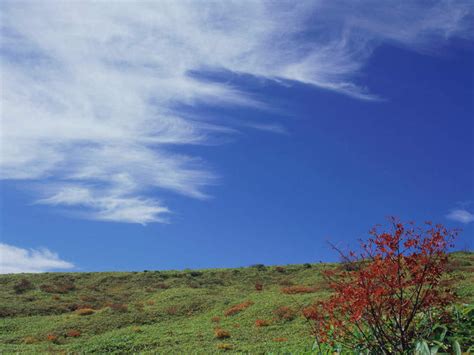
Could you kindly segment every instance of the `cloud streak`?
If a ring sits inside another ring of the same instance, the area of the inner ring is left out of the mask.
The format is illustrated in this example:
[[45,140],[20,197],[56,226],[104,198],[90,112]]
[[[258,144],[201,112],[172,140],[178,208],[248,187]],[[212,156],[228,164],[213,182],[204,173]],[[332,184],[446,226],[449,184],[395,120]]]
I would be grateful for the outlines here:
[[2,243],[0,243],[0,274],[15,273],[35,273],[61,269],[69,269],[74,268],[73,264],[60,259],[58,255],[45,248],[37,249],[25,249]]
[[[206,1],[113,2],[101,1],[64,2],[46,1],[4,1],[1,17],[2,53],[2,113],[0,165],[2,179],[37,181],[41,186],[37,203],[78,209],[80,217],[108,221],[140,223],[165,222],[169,211],[163,201],[149,197],[150,193],[166,190],[198,199],[207,198],[205,187],[216,182],[216,174],[198,157],[176,154],[174,148],[179,145],[208,144],[235,129],[222,121],[205,117],[189,117],[179,107],[206,105],[263,109],[266,105],[241,89],[224,82],[200,79],[191,74],[217,70],[232,73],[241,73],[278,82],[296,81],[364,100],[375,100],[379,98],[356,80],[374,49],[381,43],[389,42],[420,51],[443,39],[470,35],[468,18],[472,15],[472,6],[463,1],[441,1],[426,5],[416,2],[383,2],[363,1],[354,6],[332,1],[299,2],[237,1],[214,2]],[[239,126],[281,133],[286,130],[278,123],[246,121]]]
[[474,222],[474,214],[464,209],[454,209],[445,217],[451,220],[465,224],[470,224],[468,223]]

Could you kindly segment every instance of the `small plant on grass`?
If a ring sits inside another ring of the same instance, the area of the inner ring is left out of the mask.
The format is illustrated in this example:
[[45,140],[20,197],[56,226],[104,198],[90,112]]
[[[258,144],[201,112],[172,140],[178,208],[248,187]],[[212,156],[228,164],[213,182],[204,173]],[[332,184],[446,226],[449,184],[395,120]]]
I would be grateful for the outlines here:
[[43,292],[50,293],[64,294],[69,292],[75,290],[75,285],[71,282],[62,282],[64,283],[50,284],[44,284],[40,285],[40,288]]
[[285,267],[280,266],[276,266],[278,267],[275,267],[275,271],[279,272],[280,273],[285,273],[286,271]]
[[179,307],[176,305],[172,305],[170,306],[165,309],[165,313],[169,315],[174,315],[178,314],[179,310]]
[[255,285],[255,290],[258,291],[262,291],[263,289],[263,284],[260,282],[256,282]]
[[50,342],[55,343],[57,344],[59,341],[59,337],[57,335],[53,334],[48,334],[46,338],[46,340]]
[[71,329],[73,330],[69,330],[66,334],[67,337],[79,337],[81,336],[81,332],[75,329]]
[[31,336],[28,336],[24,338],[23,343],[26,344],[34,344],[38,342],[38,338],[37,340],[36,338]]
[[78,298],[82,301],[85,302],[97,302],[97,298],[92,296],[86,295],[82,295]]
[[285,278],[279,281],[279,283],[280,286],[286,286],[284,287],[293,286],[294,284],[294,283],[291,279],[287,278]]
[[245,302],[235,305],[225,311],[224,314],[226,316],[231,316],[241,312],[249,307],[255,303],[251,301],[245,301]]
[[255,326],[258,327],[265,327],[270,325],[270,322],[266,320],[261,319],[257,319],[255,322]]
[[314,287],[299,285],[293,285],[295,286],[290,286],[282,288],[281,291],[282,293],[287,294],[296,294],[313,293],[317,292],[317,289]]
[[215,316],[211,318],[211,321],[214,323],[219,323],[221,320],[221,318],[217,316]]
[[113,304],[109,304],[109,307],[112,311],[117,312],[121,312],[123,313],[128,311],[128,305],[120,303],[111,303]]
[[81,308],[76,310],[76,314],[81,315],[79,316],[84,316],[91,315],[95,313],[95,310],[91,308]]
[[452,301],[452,294],[440,285],[448,261],[446,252],[457,232],[448,230],[441,225],[434,225],[428,223],[423,227],[416,227],[412,224],[401,224],[394,217],[391,221],[392,230],[379,232],[375,227],[370,233],[371,236],[366,243],[362,243],[360,253],[351,252],[348,256],[342,254],[346,263],[358,266],[328,271],[325,274],[334,293],[328,300],[317,302],[312,306],[304,310],[305,316],[313,322],[317,346],[342,347],[353,350],[388,353],[405,353],[413,351],[417,340],[430,338],[436,332],[438,317],[444,307]]
[[274,310],[273,312],[278,320],[285,321],[290,321],[296,318],[297,314],[297,312],[293,309],[287,306],[281,306]]
[[214,331],[215,338],[220,339],[230,338],[230,332],[221,328],[216,328]]
[[227,350],[231,350],[233,349],[233,345],[228,343],[220,343],[218,344],[217,345],[217,349],[227,351]]

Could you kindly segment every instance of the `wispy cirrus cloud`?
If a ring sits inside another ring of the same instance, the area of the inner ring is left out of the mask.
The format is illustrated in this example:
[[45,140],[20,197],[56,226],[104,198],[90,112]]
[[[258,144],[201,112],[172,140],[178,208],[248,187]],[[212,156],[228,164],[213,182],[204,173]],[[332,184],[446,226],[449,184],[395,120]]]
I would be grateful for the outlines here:
[[58,255],[45,248],[35,249],[25,249],[3,243],[0,243],[0,274],[15,273],[35,273],[56,270],[75,268],[72,263],[60,259]]
[[[216,119],[187,116],[179,107],[205,105],[244,106],[259,109],[265,108],[264,98],[259,99],[226,82],[202,80],[191,73],[215,70],[246,74],[275,81],[296,81],[364,100],[377,100],[377,95],[356,81],[373,51],[380,43],[389,42],[417,51],[424,51],[440,41],[454,36],[463,37],[471,35],[472,4],[463,1],[415,2],[362,1],[357,4],[331,1],[285,2],[255,1],[158,1],[119,2],[97,1],[68,2],[47,0],[43,1],[3,1],[1,18],[2,52],[1,73],[2,77],[1,178],[41,182],[38,203],[79,209],[81,217],[109,221],[146,223],[166,221],[167,207],[163,202],[149,196],[150,191],[168,190],[194,198],[206,198],[205,187],[216,181],[216,175],[199,158],[175,153],[175,145],[207,144],[236,128]],[[281,133],[286,131],[278,122],[242,121],[239,126]]]
[[461,209],[455,209],[451,211],[450,212],[450,213],[446,215],[446,219],[447,218],[451,220],[465,224],[469,223],[474,222],[474,214],[465,209],[459,208]]

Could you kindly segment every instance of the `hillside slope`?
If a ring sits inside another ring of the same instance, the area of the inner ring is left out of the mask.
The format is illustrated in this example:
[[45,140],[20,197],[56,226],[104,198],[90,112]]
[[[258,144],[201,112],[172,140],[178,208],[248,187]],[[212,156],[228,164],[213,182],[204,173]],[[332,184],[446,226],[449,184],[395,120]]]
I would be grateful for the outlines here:
[[[228,349],[246,352],[306,352],[311,348],[310,326],[299,314],[302,307],[309,304],[314,300],[328,295],[328,290],[319,272],[324,268],[336,267],[335,264],[305,264],[280,267],[257,266],[233,269],[214,269],[198,271],[168,271],[28,274],[0,276],[0,353],[58,351],[121,352],[144,351],[167,353],[213,352]],[[474,253],[456,253],[451,255],[450,272],[455,281],[453,285],[462,302],[472,303],[474,299]],[[216,328],[221,329],[221,339],[216,338]],[[260,327],[256,325],[256,320],[262,320]],[[258,290],[260,284],[264,289]]]

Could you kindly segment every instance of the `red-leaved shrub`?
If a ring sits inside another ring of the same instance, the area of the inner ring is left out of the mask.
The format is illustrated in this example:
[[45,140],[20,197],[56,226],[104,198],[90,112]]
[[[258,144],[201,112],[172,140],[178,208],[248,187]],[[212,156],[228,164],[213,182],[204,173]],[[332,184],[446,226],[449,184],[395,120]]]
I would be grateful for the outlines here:
[[226,316],[231,316],[236,314],[244,310],[254,304],[254,302],[250,301],[245,301],[245,302],[235,305],[225,311],[224,314]]
[[437,320],[432,318],[435,311],[440,310],[452,301],[452,294],[439,283],[446,269],[448,259],[446,253],[458,231],[451,231],[440,225],[434,225],[428,222],[422,227],[415,227],[413,223],[403,224],[392,218],[390,230],[379,232],[375,227],[370,233],[370,237],[367,242],[361,244],[361,250],[359,254],[352,252],[347,255],[341,254],[347,263],[357,264],[357,267],[338,270],[329,270],[325,274],[334,293],[328,300],[317,302],[312,306],[304,310],[305,316],[313,322],[315,335],[318,343],[338,343],[351,349],[362,344],[366,350],[385,353],[407,353],[413,346],[414,341],[433,330]]

